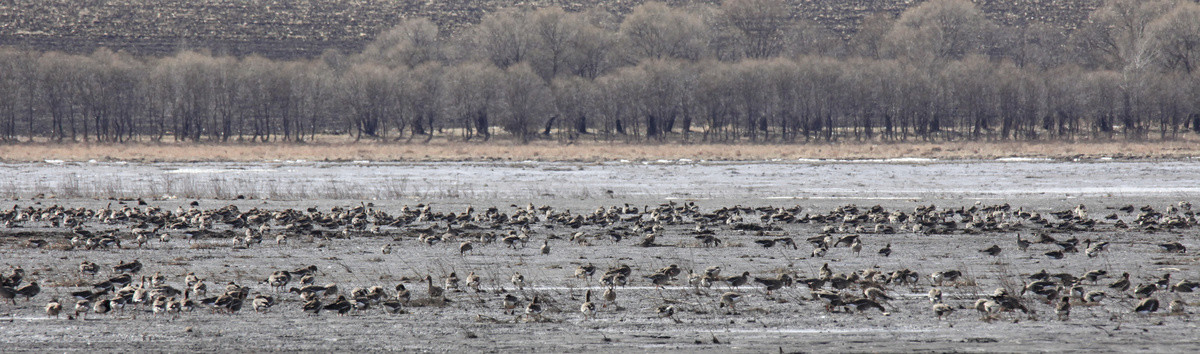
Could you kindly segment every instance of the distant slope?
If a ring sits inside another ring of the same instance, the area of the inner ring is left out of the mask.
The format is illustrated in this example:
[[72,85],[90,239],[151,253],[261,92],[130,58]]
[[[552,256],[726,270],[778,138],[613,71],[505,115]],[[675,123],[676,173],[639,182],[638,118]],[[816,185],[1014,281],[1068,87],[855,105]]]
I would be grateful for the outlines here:
[[[377,34],[406,18],[429,17],[445,30],[453,32],[479,20],[486,13],[503,7],[524,6],[561,6],[570,11],[599,6],[619,14],[625,14],[644,0],[532,0],[528,1],[506,0],[354,0],[332,1],[270,0],[0,0],[0,44],[25,48],[85,53],[101,46],[148,55],[166,54],[181,48],[209,48],[218,53],[241,55],[256,53],[273,58],[312,57],[329,48],[355,52]],[[1001,24],[1018,26],[1040,22],[1070,30],[1086,19],[1088,13],[1101,4],[1103,0],[973,0],[992,18]],[[864,17],[879,12],[896,14],[924,0],[786,0],[792,7],[793,15],[813,20],[844,36],[853,33]],[[685,4],[689,1],[669,0],[672,5]],[[715,4],[720,1],[702,1]]]

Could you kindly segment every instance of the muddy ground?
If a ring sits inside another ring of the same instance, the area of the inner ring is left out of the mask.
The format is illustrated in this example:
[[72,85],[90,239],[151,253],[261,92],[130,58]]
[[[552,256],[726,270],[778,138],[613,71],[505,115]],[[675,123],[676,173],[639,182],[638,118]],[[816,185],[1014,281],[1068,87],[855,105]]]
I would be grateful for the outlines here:
[[[609,241],[596,238],[587,245],[567,241],[574,228],[533,226],[527,247],[510,248],[500,243],[477,245],[473,252],[460,257],[455,241],[428,246],[398,229],[383,228],[380,235],[356,235],[346,239],[292,239],[282,246],[270,241],[239,250],[228,239],[188,239],[178,232],[166,243],[155,240],[139,248],[126,240],[125,248],[88,251],[25,247],[28,237],[65,242],[46,232],[66,231],[35,222],[0,231],[0,272],[19,265],[44,288],[32,301],[0,304],[0,339],[6,351],[63,351],[376,350],[523,352],[608,351],[805,352],[986,351],[1200,351],[1192,309],[1183,314],[1135,314],[1133,294],[1106,288],[1121,272],[1131,272],[1134,285],[1149,283],[1170,272],[1175,280],[1200,280],[1195,249],[1200,249],[1193,230],[1145,232],[1114,229],[1111,220],[1103,220],[1094,231],[1052,234],[1059,239],[1075,238],[1109,241],[1109,249],[1093,259],[1077,252],[1057,261],[1042,255],[1057,246],[1036,244],[1024,252],[1017,249],[1015,232],[932,235],[918,233],[862,234],[864,250],[856,255],[847,247],[832,248],[824,257],[813,257],[804,239],[819,232],[825,224],[784,224],[767,235],[795,237],[799,248],[763,248],[752,241],[765,237],[726,226],[715,229],[723,245],[703,248],[690,233],[694,224],[668,225],[653,247],[637,247],[638,240]],[[73,320],[46,317],[42,308],[51,297],[72,305],[69,293],[113,275],[110,266],[135,258],[147,265],[141,274],[165,273],[169,284],[182,288],[185,273],[194,272],[216,289],[229,282],[252,286],[255,293],[274,295],[281,302],[265,313],[255,313],[249,306],[230,316],[202,308],[176,316],[154,315],[146,306]],[[824,262],[836,272],[911,269],[923,275],[918,285],[888,285],[885,290],[896,299],[884,303],[886,312],[829,312],[800,284],[767,295],[759,284],[730,290],[723,282],[708,288],[689,287],[685,275],[660,291],[642,277],[670,264],[698,271],[710,266],[722,266],[724,275],[772,276],[782,269],[803,277],[814,277]],[[288,270],[311,264],[320,267],[317,283],[338,283],[342,290],[377,285],[388,288],[405,281],[415,300],[427,297],[426,287],[416,279],[429,274],[440,281],[453,270],[462,277],[473,271],[483,278],[482,292],[450,292],[445,306],[409,306],[403,314],[389,314],[377,307],[343,317],[327,311],[315,316],[302,312],[299,297],[261,284],[274,270]],[[1007,313],[987,323],[969,306],[998,287],[1029,281],[1026,276],[1043,269],[1080,274],[1093,269],[1106,269],[1111,277],[1084,286],[1110,295],[1098,305],[1075,304],[1068,321],[1057,320],[1052,306],[1031,295],[1023,298],[1036,314]],[[697,201],[705,212],[723,206],[798,205],[815,215],[849,203],[910,211],[914,206],[934,204],[941,208],[971,207],[976,201],[962,198],[866,199],[712,199]],[[1103,197],[1026,196],[984,200],[984,204],[1005,203],[1046,213],[1085,203],[1096,219],[1115,212],[1127,223],[1136,216],[1111,209],[1129,204],[1164,209],[1180,200],[1174,196],[1150,195],[1119,198]],[[584,319],[578,310],[586,289],[602,292],[598,281],[572,278],[577,265],[589,263],[603,268],[626,263],[634,269],[631,284],[617,288],[617,304],[602,304],[595,319]],[[466,205],[499,207],[502,212],[529,202],[577,211],[624,203],[657,204],[662,199],[497,199],[481,200],[448,198],[430,203],[436,211],[461,211]],[[933,316],[927,296],[930,272],[953,269],[966,273],[961,284],[942,287],[947,303],[959,309],[942,321]],[[201,209],[232,205],[272,209],[359,205],[354,200],[262,201],[199,200]],[[535,296],[548,301],[542,322],[505,314],[501,298],[510,293],[527,300]],[[10,201],[20,207],[56,204],[100,209],[112,200],[22,200]],[[1200,307],[1200,295],[1161,291],[1154,295],[1164,304],[1176,299]],[[718,297],[731,290],[742,294],[735,314],[718,306]],[[77,264],[86,259],[105,267],[95,279],[77,273]],[[1190,249],[1185,253],[1164,253],[1155,244],[1177,240]],[[373,208],[393,213],[412,201],[374,202]],[[150,205],[173,210],[191,200],[147,200]],[[669,303],[678,309],[673,320],[659,317],[653,309]],[[530,283],[522,292],[508,281],[513,272],[523,273]],[[977,251],[995,243],[1003,248],[1001,255],[992,258]],[[889,242],[895,253],[886,258],[875,252]],[[538,251],[544,239],[549,243],[550,255]],[[394,245],[392,254],[380,253],[384,244]],[[90,228],[104,230],[105,225],[89,224]]]

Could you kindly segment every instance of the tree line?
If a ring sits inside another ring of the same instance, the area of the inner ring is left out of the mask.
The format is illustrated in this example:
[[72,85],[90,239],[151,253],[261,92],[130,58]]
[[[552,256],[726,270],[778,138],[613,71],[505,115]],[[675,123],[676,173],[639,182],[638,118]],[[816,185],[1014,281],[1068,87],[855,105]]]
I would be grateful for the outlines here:
[[720,6],[673,7],[647,2],[622,19],[603,11],[566,12],[558,8],[506,9],[485,16],[478,25],[455,35],[444,35],[427,19],[411,19],[380,35],[359,53],[328,52],[308,60],[275,61],[255,56],[237,58],[186,49],[168,57],[142,58],[102,49],[87,55],[0,49],[0,140],[10,142],[38,140],[119,142],[155,140],[227,142],[308,141],[322,134],[345,134],[357,139],[430,140],[436,136],[465,140],[488,140],[499,134],[523,143],[535,139],[575,140],[749,142],[1092,139],[1120,137],[1130,139],[1171,138],[1189,130],[1200,132],[1200,5],[1193,1],[1109,0],[1079,28],[1069,32],[1047,25],[997,26],[968,0],[929,0],[895,17],[879,15],[865,19],[857,33],[845,40],[808,20],[789,17],[782,0],[727,0]]

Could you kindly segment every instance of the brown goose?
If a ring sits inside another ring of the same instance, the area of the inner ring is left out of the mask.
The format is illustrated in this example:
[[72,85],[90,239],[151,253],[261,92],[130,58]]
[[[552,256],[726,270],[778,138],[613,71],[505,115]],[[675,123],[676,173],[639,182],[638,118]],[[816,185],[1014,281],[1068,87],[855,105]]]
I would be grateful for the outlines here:
[[11,301],[13,305],[16,305],[15,298],[17,296],[17,292],[13,288],[6,286],[0,286],[0,299],[6,299]]
[[40,293],[41,289],[37,282],[35,281],[19,288],[15,289],[15,291],[18,295],[26,297],[27,301]]
[[57,299],[52,299],[45,307],[47,317],[53,317],[58,318],[59,315],[62,309],[62,306]]
[[733,288],[737,288],[741,286],[746,284],[750,279],[750,272],[743,272],[741,275],[729,277],[725,279],[729,286]]
[[1109,288],[1115,289],[1120,291],[1124,291],[1128,290],[1131,286],[1130,277],[1129,273],[1126,272],[1122,274],[1122,279],[1116,281],[1108,285]]
[[480,289],[481,282],[481,278],[473,271],[466,277],[466,283],[467,287],[471,289],[476,293],[483,292]]
[[596,308],[595,304],[591,300],[592,292],[590,289],[585,292],[585,302],[581,305],[580,310],[583,315],[585,320],[589,318],[589,317],[594,319],[596,314]]
[[733,292],[725,292],[720,298],[720,303],[719,307],[723,308],[727,307],[730,309],[730,313],[736,313],[736,307],[735,309],[736,301],[742,296]]
[[932,307],[932,309],[940,321],[946,316],[950,314],[954,311],[954,308],[941,302],[936,302]]
[[532,301],[526,306],[525,311],[526,315],[533,318],[540,319],[543,311],[543,308],[539,301],[539,296],[535,295]]
[[521,302],[519,298],[511,294],[506,294],[503,300],[502,306],[507,314],[514,314],[516,308],[521,306]]
[[1070,301],[1070,297],[1062,297],[1058,305],[1056,306],[1055,311],[1057,315],[1060,320],[1065,321],[1069,320],[1069,317],[1071,308]]
[[1149,314],[1157,311],[1159,307],[1159,301],[1153,297],[1144,299],[1135,307],[1134,312],[1145,314]]
[[424,278],[427,282],[427,288],[428,294],[430,299],[444,299],[443,294],[444,296],[444,289],[440,287],[434,286],[431,276],[428,275]]

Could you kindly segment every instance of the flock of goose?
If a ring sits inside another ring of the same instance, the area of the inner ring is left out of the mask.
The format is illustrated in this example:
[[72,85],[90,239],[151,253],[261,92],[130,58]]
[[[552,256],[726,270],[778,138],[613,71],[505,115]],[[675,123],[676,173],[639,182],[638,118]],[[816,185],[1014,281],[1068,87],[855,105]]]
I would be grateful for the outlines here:
[[[338,278],[313,264],[275,270],[247,283],[192,273],[169,275],[167,268],[135,259],[104,265],[83,260],[76,270],[53,269],[30,276],[17,256],[3,259],[11,269],[0,277],[0,299],[17,308],[44,297],[46,316],[78,319],[120,313],[141,313],[177,317],[202,309],[233,315],[247,306],[255,312],[275,311],[278,304],[293,304],[280,311],[301,311],[311,316],[360,314],[377,308],[389,313],[406,313],[410,307],[451,306],[464,300],[485,304],[496,312],[478,314],[479,321],[500,321],[499,313],[517,316],[515,320],[548,321],[547,310],[562,314],[565,304],[576,301],[581,321],[595,320],[616,303],[625,286],[650,285],[659,305],[647,309],[647,315],[678,321],[676,313],[707,311],[709,305],[687,303],[663,294],[664,289],[689,292],[705,298],[715,314],[737,315],[747,294],[762,292],[764,299],[787,302],[786,291],[833,313],[891,312],[904,291],[924,291],[928,286],[929,317],[944,320],[961,311],[975,310],[982,320],[1036,318],[1039,306],[1051,308],[1059,320],[1070,321],[1072,308],[1131,302],[1127,313],[1187,314],[1186,294],[1200,289],[1200,284],[1177,272],[1138,276],[1116,269],[1092,269],[1081,274],[1048,270],[1000,279],[1002,286],[967,299],[945,297],[942,291],[979,286],[963,269],[889,269],[835,270],[839,260],[829,256],[839,247],[858,257],[890,257],[894,251],[890,242],[862,252],[878,235],[908,233],[923,235],[988,234],[995,243],[967,257],[994,257],[1013,252],[1048,260],[1079,257],[1101,257],[1113,247],[1130,247],[1132,243],[1101,239],[1105,231],[1124,230],[1143,233],[1187,229],[1197,224],[1191,204],[1184,201],[1161,209],[1129,206],[1107,209],[1099,219],[1084,205],[1046,213],[1003,205],[975,205],[957,208],[919,206],[908,211],[849,205],[818,214],[799,207],[727,207],[705,212],[692,203],[668,203],[656,206],[612,206],[581,213],[531,205],[440,213],[428,205],[406,206],[393,215],[366,204],[322,210],[216,208],[200,209],[198,203],[168,211],[139,200],[98,209],[85,208],[16,206],[0,213],[1,232],[8,234],[5,247],[81,252],[80,256],[109,249],[130,249],[183,241],[242,249],[316,240],[390,238],[380,249],[381,254],[403,254],[415,247],[451,249],[445,257],[464,257],[489,252],[491,248],[520,249],[533,241],[539,254],[551,254],[552,242],[580,247],[726,247],[779,248],[822,264],[814,275],[786,266],[757,276],[728,264],[690,268],[672,264],[662,267],[616,262],[608,265],[576,264],[572,276],[585,284],[582,299],[564,300],[529,287],[535,280],[518,272],[491,280],[476,272],[405,276],[395,283],[340,287]],[[1156,244],[1163,254],[1186,254],[1188,248],[1176,240]],[[33,277],[82,279],[79,284],[56,284],[45,290]],[[798,224],[811,224],[802,238],[791,237]],[[1172,299],[1160,311],[1160,299]]]

